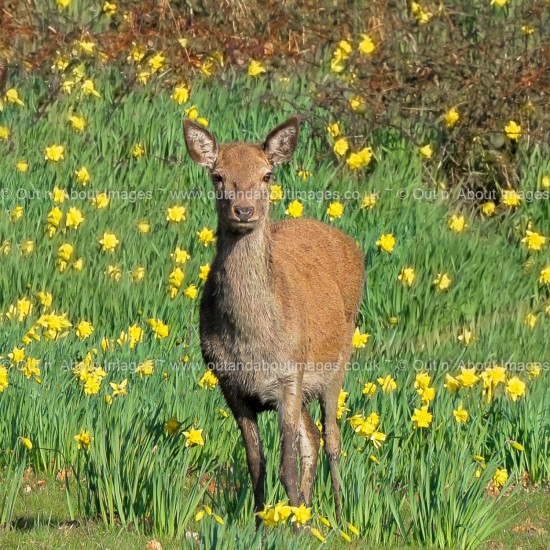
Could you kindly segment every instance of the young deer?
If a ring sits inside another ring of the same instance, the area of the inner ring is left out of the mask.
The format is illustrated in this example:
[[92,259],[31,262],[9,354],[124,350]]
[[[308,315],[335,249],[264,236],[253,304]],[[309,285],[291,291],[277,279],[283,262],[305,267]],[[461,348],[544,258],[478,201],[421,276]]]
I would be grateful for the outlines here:
[[[338,230],[318,221],[305,219],[270,222],[268,217],[271,176],[273,167],[290,159],[296,147],[300,121],[294,116],[271,131],[263,145],[240,143],[219,144],[205,128],[189,120],[183,122],[186,146],[192,159],[209,170],[215,188],[218,219],[216,253],[200,304],[200,336],[203,359],[219,378],[219,385],[242,433],[253,489],[256,513],[264,509],[265,462],[257,420],[258,412],[277,410],[281,435],[280,478],[292,506],[311,505],[321,435],[307,409],[307,402],[318,399],[321,406],[326,450],[328,455],[337,520],[341,513],[339,463],[340,453],[340,434],[336,419],[339,394],[352,349],[351,343],[364,282],[363,255],[353,240]],[[301,457],[301,482],[299,478],[298,450]]]

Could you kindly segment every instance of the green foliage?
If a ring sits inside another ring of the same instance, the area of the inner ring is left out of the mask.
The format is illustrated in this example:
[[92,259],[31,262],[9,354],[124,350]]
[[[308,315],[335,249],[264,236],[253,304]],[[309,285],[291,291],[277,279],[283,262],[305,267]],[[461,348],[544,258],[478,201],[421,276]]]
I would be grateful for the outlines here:
[[21,484],[26,464],[26,458],[24,450],[19,442],[14,450],[4,450],[5,456],[2,461],[5,465],[0,478],[0,529],[8,527],[13,517],[15,504]]

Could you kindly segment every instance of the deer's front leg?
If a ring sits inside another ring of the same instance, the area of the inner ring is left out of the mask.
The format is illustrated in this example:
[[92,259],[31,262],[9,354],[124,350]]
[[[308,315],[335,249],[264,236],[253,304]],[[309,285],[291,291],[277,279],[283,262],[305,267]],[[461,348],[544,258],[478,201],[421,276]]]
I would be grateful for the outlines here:
[[[265,484],[266,462],[263,452],[259,429],[257,419],[257,413],[248,406],[244,400],[239,400],[230,395],[225,395],[226,400],[234,415],[241,432],[245,446],[246,458],[251,481],[254,498],[254,512],[257,513],[264,510],[265,500]],[[256,515],[256,526],[258,527],[261,523],[261,518]]]
[[302,403],[302,386],[301,373],[296,372],[293,380],[284,382],[281,386],[281,394],[278,407],[279,421],[281,436],[281,453],[280,478],[289,499],[290,506],[299,506],[301,502],[298,461],[299,451],[299,443]]
[[[247,463],[251,479],[254,498],[254,507],[255,513],[263,511],[265,503],[265,481],[266,463],[262,448],[259,429],[255,413],[253,417],[245,416],[236,419],[241,431],[245,446]],[[256,521],[257,527],[261,522],[261,518],[256,515]]]

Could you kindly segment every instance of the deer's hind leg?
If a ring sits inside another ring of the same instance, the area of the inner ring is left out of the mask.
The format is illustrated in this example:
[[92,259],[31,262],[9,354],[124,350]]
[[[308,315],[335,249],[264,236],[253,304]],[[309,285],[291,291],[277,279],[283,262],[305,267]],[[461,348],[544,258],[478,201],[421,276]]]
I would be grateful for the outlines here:
[[300,428],[300,444],[301,466],[302,464],[300,491],[305,505],[309,507],[312,500],[314,483],[316,475],[317,463],[320,444],[320,433],[305,405],[302,409]]
[[340,437],[340,431],[336,421],[337,399],[335,401],[329,397],[327,400],[321,400],[325,447],[329,462],[332,486],[334,497],[336,518],[339,523],[341,516],[341,494],[340,496],[341,480],[338,467],[339,466],[341,450]]
[[341,353],[337,364],[334,365],[335,370],[331,383],[325,392],[320,398],[320,402],[322,414],[322,421],[324,433],[325,449],[328,457],[335,505],[335,512],[337,521],[341,522],[341,480],[339,472],[339,465],[341,453],[341,441],[340,430],[337,421],[338,401],[341,388],[343,384],[347,366],[352,353],[351,342],[351,336],[352,332],[350,332],[350,342]]
[[287,380],[283,384],[278,406],[279,422],[281,437],[281,460],[279,473],[282,484],[287,494],[291,506],[297,507],[301,504],[298,461],[300,441],[300,431],[302,408],[302,374],[291,367],[297,375],[291,380]]

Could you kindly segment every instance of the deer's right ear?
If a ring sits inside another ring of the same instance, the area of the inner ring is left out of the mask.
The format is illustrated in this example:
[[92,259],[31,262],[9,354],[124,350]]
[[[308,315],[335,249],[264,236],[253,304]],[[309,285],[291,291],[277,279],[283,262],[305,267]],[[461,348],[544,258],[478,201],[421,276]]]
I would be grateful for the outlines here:
[[286,121],[278,126],[270,132],[265,141],[263,148],[270,163],[274,166],[290,160],[297,145],[298,136],[300,125],[300,120],[298,116],[292,116]]
[[215,138],[203,126],[188,119],[183,119],[184,136],[187,149],[193,161],[206,168],[212,171],[218,155],[218,145]]

